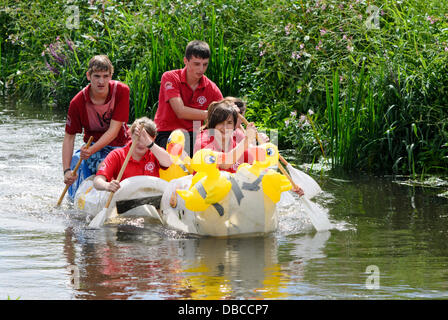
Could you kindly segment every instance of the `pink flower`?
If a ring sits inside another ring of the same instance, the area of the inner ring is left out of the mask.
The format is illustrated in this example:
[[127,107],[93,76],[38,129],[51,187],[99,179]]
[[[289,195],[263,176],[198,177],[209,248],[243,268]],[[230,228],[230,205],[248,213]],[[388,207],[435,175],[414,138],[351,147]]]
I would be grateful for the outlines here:
[[293,52],[292,53],[292,58],[295,59],[300,59],[301,57],[300,52],[295,51]]
[[296,117],[297,113],[297,111],[295,110],[291,112],[290,115],[292,117]]
[[302,42],[300,45],[300,49],[303,49],[305,46]]
[[285,127],[288,127],[290,122],[288,119],[284,121],[285,125]]
[[265,52],[266,51],[262,50],[259,55],[260,56],[264,56]]
[[320,30],[321,35],[325,35],[327,32],[327,30],[323,28],[323,29]]

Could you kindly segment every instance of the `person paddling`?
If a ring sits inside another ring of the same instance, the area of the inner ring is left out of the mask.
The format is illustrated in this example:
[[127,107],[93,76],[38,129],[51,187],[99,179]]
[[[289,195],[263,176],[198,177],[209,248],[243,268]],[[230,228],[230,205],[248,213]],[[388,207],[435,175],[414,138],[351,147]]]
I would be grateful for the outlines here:
[[[73,201],[76,191],[83,180],[97,172],[98,166],[114,148],[123,147],[130,139],[127,124],[129,116],[129,87],[121,82],[112,80],[114,69],[110,60],[104,55],[97,55],[90,59],[86,76],[90,83],[71,100],[67,116],[65,128],[65,134],[62,147],[62,160],[64,179],[64,183],[70,186],[68,190],[68,198]],[[90,136],[94,136],[93,145],[89,148],[83,147],[73,154],[76,134],[84,132],[83,140],[87,142]],[[80,157],[82,161],[77,173],[71,174]]]
[[[156,144],[154,141],[157,134],[156,127],[153,121],[146,117],[142,117],[134,121],[130,129],[132,135],[135,136],[134,141],[131,141],[123,148],[116,149],[109,153],[99,168],[94,180],[94,187],[99,190],[105,190],[111,192],[116,192],[120,187],[120,181],[116,180],[120,170],[130,149],[132,143],[136,143],[134,150],[124,172],[121,180],[131,177],[141,175],[145,175],[159,177],[159,168],[167,169],[172,163],[171,158],[167,151]],[[143,125],[143,129],[139,129],[140,125]]]

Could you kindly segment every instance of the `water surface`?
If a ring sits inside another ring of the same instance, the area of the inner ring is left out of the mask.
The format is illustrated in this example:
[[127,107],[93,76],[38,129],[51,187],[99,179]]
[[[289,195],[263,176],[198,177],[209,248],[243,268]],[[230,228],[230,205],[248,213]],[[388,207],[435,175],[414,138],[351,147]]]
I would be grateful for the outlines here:
[[[137,219],[128,219],[100,230],[87,230],[85,218],[65,201],[59,209],[54,207],[64,187],[62,180],[61,155],[65,113],[39,106],[3,101],[0,108],[0,299],[171,299],[445,299],[448,295],[448,206],[446,178],[431,178],[427,184],[410,183],[406,177],[334,176],[328,173],[313,175],[325,191],[315,201],[329,210],[329,216],[336,228],[327,232],[316,233],[300,204],[281,209],[278,232],[261,237],[222,239],[190,236],[165,229],[159,223]],[[76,148],[82,143],[78,136]]]

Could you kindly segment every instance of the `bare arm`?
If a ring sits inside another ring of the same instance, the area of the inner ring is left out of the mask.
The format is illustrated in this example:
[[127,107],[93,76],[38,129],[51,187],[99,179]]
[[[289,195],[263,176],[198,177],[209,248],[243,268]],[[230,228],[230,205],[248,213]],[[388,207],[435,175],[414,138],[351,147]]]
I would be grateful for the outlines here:
[[243,156],[244,152],[248,149],[250,145],[255,145],[257,131],[253,123],[250,123],[247,127],[246,131],[246,135],[244,139],[240,141],[236,147],[230,151],[222,154],[222,158],[218,166],[222,169],[227,169],[231,167],[235,162]]
[[83,159],[87,159],[93,154],[97,152],[114,140],[117,136],[123,123],[119,121],[113,120],[112,119],[109,128],[94,145],[91,146],[87,151],[85,147],[81,147],[81,158]]
[[104,190],[112,192],[116,192],[120,187],[120,185],[118,181],[116,180],[112,180],[111,182],[107,182],[106,177],[102,175],[96,175],[93,182],[94,187],[98,190]]
[[[63,170],[70,169],[70,166],[72,158],[74,148],[74,144],[76,135],[73,135],[66,133],[65,134],[62,147],[62,166]],[[73,171],[69,170],[64,174],[64,183],[68,185],[72,185],[76,179],[78,175],[72,176],[72,172]]]
[[[159,162],[161,166],[165,167],[169,167],[172,163],[171,157],[167,151],[163,148],[154,143],[150,150],[152,152]],[[154,140],[147,132],[146,130],[142,129],[141,131],[139,127],[137,127],[134,132],[135,135],[139,137],[139,139],[143,144],[147,146],[151,144]]]
[[194,108],[189,107],[184,105],[183,101],[180,97],[177,97],[169,99],[169,102],[172,108],[176,115],[179,119],[190,120],[203,120],[207,119],[207,110],[202,110]]

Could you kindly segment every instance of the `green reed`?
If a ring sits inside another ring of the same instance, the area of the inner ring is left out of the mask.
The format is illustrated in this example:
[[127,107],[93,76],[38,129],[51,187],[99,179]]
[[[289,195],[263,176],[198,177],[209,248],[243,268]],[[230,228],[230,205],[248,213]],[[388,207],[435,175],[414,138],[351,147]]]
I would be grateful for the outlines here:
[[[333,168],[340,167],[346,169],[351,169],[363,167],[374,167],[378,156],[375,149],[376,144],[381,142],[384,139],[382,131],[387,124],[382,116],[382,108],[374,94],[373,90],[370,86],[370,78],[365,72],[365,68],[363,64],[357,80],[350,76],[347,86],[344,91],[344,95],[341,94],[339,75],[338,71],[333,72],[331,91],[327,80],[325,81],[326,99],[326,111],[328,123],[328,136],[330,143],[329,152]],[[382,95],[377,90],[377,94]]]

